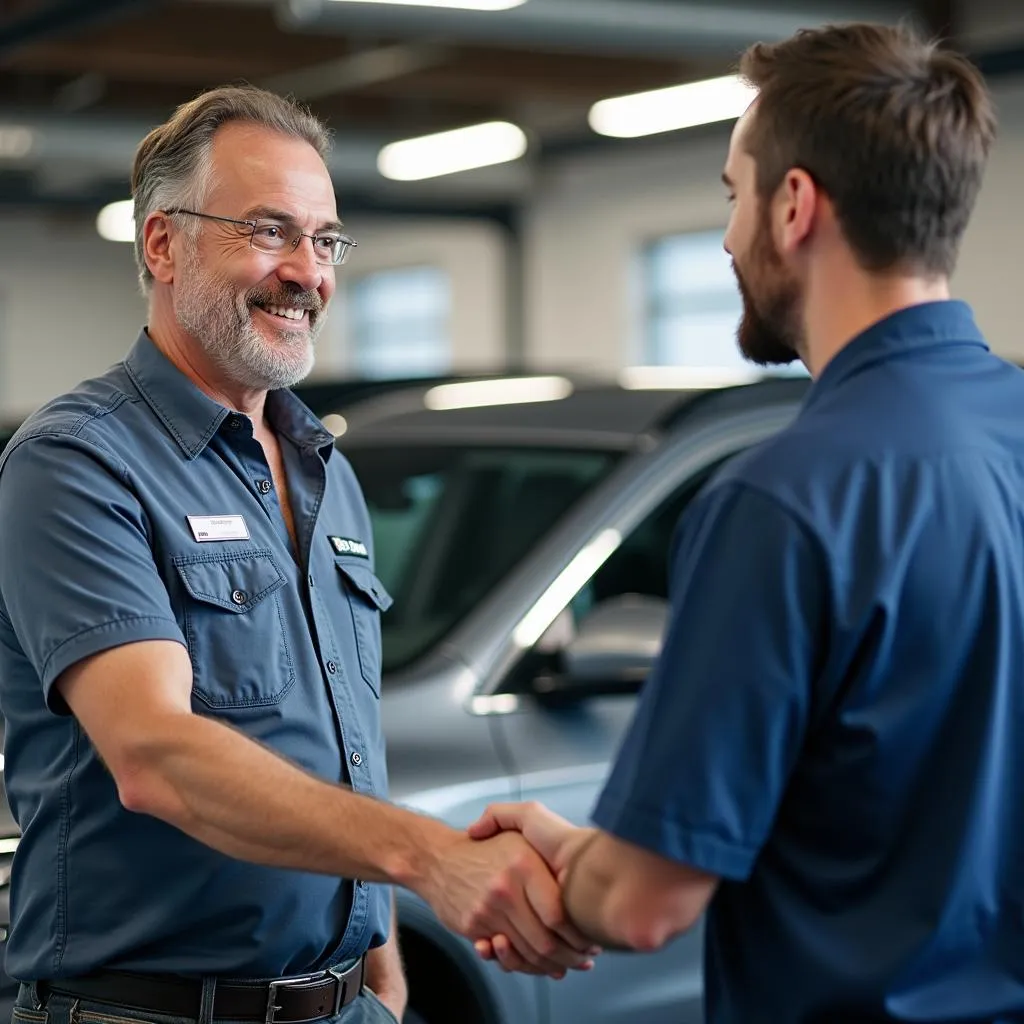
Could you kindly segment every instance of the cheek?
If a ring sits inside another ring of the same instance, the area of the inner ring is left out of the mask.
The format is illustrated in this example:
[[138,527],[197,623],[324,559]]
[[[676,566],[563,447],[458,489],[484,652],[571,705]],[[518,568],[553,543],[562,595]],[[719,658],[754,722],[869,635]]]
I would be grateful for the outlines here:
[[748,251],[751,243],[751,235],[750,220],[741,204],[738,202],[733,205],[725,236],[725,247],[728,253],[736,260],[741,260]]

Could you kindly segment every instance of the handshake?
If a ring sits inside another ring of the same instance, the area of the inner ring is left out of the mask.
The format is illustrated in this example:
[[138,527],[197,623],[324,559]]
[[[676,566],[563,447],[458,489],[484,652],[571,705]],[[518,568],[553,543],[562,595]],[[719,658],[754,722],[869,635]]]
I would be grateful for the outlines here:
[[568,969],[589,970],[600,949],[570,920],[564,905],[564,887],[574,862],[597,833],[593,829],[576,827],[537,803],[492,805],[465,833],[457,833],[438,853],[433,870],[421,892],[446,926],[474,941],[479,956],[496,961],[505,970],[562,978]]

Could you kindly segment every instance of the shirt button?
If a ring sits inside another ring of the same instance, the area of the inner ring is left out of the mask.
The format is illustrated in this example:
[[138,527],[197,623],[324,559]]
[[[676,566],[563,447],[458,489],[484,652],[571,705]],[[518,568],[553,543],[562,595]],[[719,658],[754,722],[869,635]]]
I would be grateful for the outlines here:
[[361,754],[357,750],[351,754],[350,760],[353,766],[358,767],[362,764],[363,759]]
[[365,889],[367,885],[367,881],[361,879],[357,881],[358,888]]
[[231,595],[231,598],[234,603],[238,605],[242,605],[246,603],[248,599],[248,596],[246,592],[241,590],[234,590]]
[[337,670],[337,665],[333,660],[329,660],[326,664],[326,667],[329,674],[334,674]]
[[257,482],[257,486],[260,493],[265,495],[270,492],[272,485],[270,481],[264,479]]
[[228,421],[228,425],[230,429],[235,430],[239,429],[241,426],[241,419],[237,417],[231,417]]

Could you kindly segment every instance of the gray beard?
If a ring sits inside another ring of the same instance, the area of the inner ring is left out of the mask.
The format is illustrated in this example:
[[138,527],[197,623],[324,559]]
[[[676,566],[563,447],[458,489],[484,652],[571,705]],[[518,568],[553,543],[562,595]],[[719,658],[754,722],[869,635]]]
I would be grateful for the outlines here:
[[323,324],[323,313],[318,315],[310,330],[304,333],[283,330],[278,333],[278,345],[270,344],[253,322],[251,309],[245,295],[236,295],[228,282],[205,273],[193,263],[185,276],[184,287],[175,293],[175,314],[180,326],[197,341],[210,361],[228,381],[248,390],[270,390],[294,386],[308,375],[314,363],[314,346]]

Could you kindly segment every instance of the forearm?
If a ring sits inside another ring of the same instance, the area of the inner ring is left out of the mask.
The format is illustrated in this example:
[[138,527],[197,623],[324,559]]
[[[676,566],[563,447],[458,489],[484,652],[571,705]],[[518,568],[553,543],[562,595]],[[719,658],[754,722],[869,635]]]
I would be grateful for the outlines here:
[[610,917],[609,909],[614,887],[614,878],[610,871],[603,870],[600,857],[594,855],[594,847],[600,835],[595,829],[577,850],[573,859],[563,874],[563,900],[568,917],[579,930],[597,945],[606,950],[617,950],[628,949]]
[[606,833],[595,831],[577,851],[564,876],[563,898],[567,914],[579,930],[603,949],[643,951],[654,951],[694,924],[710,895],[716,880],[635,848],[630,849]]
[[215,849],[235,858],[275,866],[414,887],[430,869],[427,858],[436,858],[458,835],[441,823],[318,779],[220,722],[190,714],[181,716],[146,741],[119,774],[118,782],[125,807],[160,818]]

